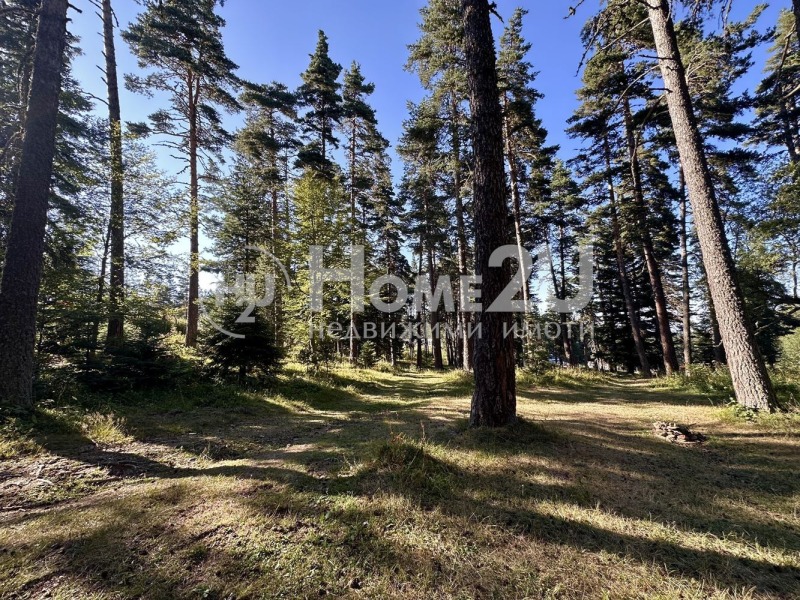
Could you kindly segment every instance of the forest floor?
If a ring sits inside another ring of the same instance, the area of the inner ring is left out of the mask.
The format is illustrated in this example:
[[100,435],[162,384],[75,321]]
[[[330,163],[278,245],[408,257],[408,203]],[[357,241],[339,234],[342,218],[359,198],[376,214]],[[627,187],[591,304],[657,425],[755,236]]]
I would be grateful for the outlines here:
[[[800,598],[800,425],[796,417],[776,417],[746,422],[703,395],[661,388],[637,379],[606,376],[564,376],[555,384],[520,381],[518,425],[497,431],[467,429],[471,381],[460,373],[354,371],[343,369],[315,379],[298,370],[285,372],[271,394],[210,387],[153,396],[150,400],[109,405],[101,411],[42,408],[30,430],[4,429],[0,448],[0,598],[36,598],[356,598]],[[677,421],[709,437],[703,445],[679,446],[652,435],[654,421]]]

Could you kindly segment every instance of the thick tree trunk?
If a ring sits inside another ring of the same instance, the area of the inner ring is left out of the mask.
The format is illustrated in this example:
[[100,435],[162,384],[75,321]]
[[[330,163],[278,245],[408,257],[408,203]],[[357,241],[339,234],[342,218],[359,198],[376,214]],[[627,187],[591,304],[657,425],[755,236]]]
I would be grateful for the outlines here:
[[668,0],[651,0],[648,9],[661,71],[667,92],[667,100],[673,128],[688,189],[712,298],[738,402],[751,409],[772,410],[776,407],[776,397],[752,328],[747,318],[745,305],[725,233],[691,100],[672,19]]
[[472,426],[504,426],[516,421],[515,349],[513,337],[505,334],[512,329],[513,314],[486,311],[511,281],[510,267],[489,269],[489,260],[492,253],[509,241],[504,165],[503,128],[497,78],[495,48],[490,19],[490,8],[487,0],[461,0],[465,34],[465,52],[470,94],[475,162],[474,167],[474,197],[476,232],[475,254],[477,275],[482,277],[482,299],[484,311],[477,315],[481,331],[474,344],[475,391],[473,396],[470,422]]
[[102,0],[104,37],[105,69],[108,95],[109,115],[111,173],[110,241],[109,317],[106,343],[110,346],[119,346],[124,340],[124,319],[123,310],[125,275],[124,191],[123,186],[124,182],[121,114],[114,37],[113,13],[110,0]]
[[611,163],[611,152],[607,137],[604,137],[604,150],[606,166],[607,184],[608,188],[612,222],[612,233],[615,249],[618,277],[622,290],[632,334],[642,373],[645,378],[651,377],[651,369],[647,353],[638,312],[634,300],[625,262],[625,256],[617,207]]
[[682,169],[680,175],[680,241],[682,284],[682,305],[683,339],[684,367],[686,374],[690,373],[692,361],[691,303],[689,268],[687,210],[687,200],[685,180]]
[[195,347],[197,343],[199,326],[199,221],[199,185],[198,162],[198,121],[199,117],[197,113],[200,86],[199,77],[190,72],[187,79],[190,102],[189,107],[189,150],[190,172],[190,208],[189,212],[190,248],[189,287],[185,344],[189,347]]
[[633,183],[634,196],[642,239],[642,244],[650,282],[654,297],[664,368],[667,375],[672,375],[678,371],[679,367],[670,325],[669,309],[664,290],[661,269],[655,254],[654,246],[647,218],[647,205],[645,201],[638,152],[638,146],[634,129],[629,100],[626,96],[623,103],[624,120],[631,172]]
[[33,379],[37,300],[41,281],[48,204],[55,151],[55,140],[66,36],[68,1],[64,0],[44,0],[39,14],[34,61],[23,142],[15,196],[15,201],[0,288],[0,403],[28,410],[33,408],[32,383]]

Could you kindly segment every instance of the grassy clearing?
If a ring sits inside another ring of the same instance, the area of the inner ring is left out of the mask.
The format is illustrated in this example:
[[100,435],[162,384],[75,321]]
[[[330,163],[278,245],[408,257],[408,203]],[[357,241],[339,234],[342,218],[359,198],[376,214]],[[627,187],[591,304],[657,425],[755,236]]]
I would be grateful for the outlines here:
[[[800,595],[800,483],[796,475],[800,446],[800,426],[790,416],[750,421],[732,413],[707,392],[578,371],[520,377],[519,424],[500,431],[467,430],[470,379],[459,373],[336,370],[316,378],[290,367],[268,393],[200,387],[157,396],[131,395],[100,409],[46,407],[34,426],[11,423],[2,431],[0,497],[0,596],[24,598],[307,598],[314,597],[411,598],[794,598]],[[675,447],[649,434],[655,420],[679,421],[710,436],[702,447]]]

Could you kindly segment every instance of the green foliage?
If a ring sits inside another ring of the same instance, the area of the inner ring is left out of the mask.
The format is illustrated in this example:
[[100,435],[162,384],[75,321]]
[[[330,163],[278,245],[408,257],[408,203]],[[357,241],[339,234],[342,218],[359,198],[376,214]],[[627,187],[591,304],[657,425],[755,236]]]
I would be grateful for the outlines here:
[[659,388],[681,390],[686,389],[699,393],[708,395],[718,400],[724,400],[733,398],[733,387],[729,371],[724,366],[712,367],[705,365],[693,365],[688,373],[676,374],[670,377],[661,378],[655,382]]
[[306,71],[301,75],[303,82],[298,91],[299,104],[309,110],[300,118],[300,125],[307,143],[298,154],[298,166],[311,169],[315,173],[331,177],[335,170],[330,154],[339,144],[334,132],[342,117],[342,98],[340,94],[341,84],[337,81],[342,70],[342,66],[336,63],[330,58],[328,40],[324,32],[320,30],[316,50],[311,56],[311,61]]
[[358,364],[363,368],[373,368],[377,362],[376,344],[370,341],[362,343],[358,358]]
[[227,299],[220,304],[215,304],[209,311],[209,316],[223,331],[209,325],[203,332],[200,339],[200,351],[202,356],[206,358],[211,373],[223,379],[236,378],[241,384],[251,377],[264,379],[273,376],[279,367],[283,354],[276,345],[273,328],[262,311],[255,310],[247,316],[243,316],[247,307],[231,299]]
[[797,329],[789,335],[785,336],[781,339],[781,357],[778,366],[779,370],[789,375],[796,376],[800,382],[800,329]]

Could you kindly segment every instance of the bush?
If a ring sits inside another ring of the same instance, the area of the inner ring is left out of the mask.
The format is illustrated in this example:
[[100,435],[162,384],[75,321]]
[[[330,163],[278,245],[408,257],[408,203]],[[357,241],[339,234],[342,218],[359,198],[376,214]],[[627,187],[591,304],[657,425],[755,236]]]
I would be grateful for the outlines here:
[[359,354],[358,361],[359,366],[366,368],[373,368],[377,362],[377,356],[376,347],[373,342],[368,341],[362,344]]

